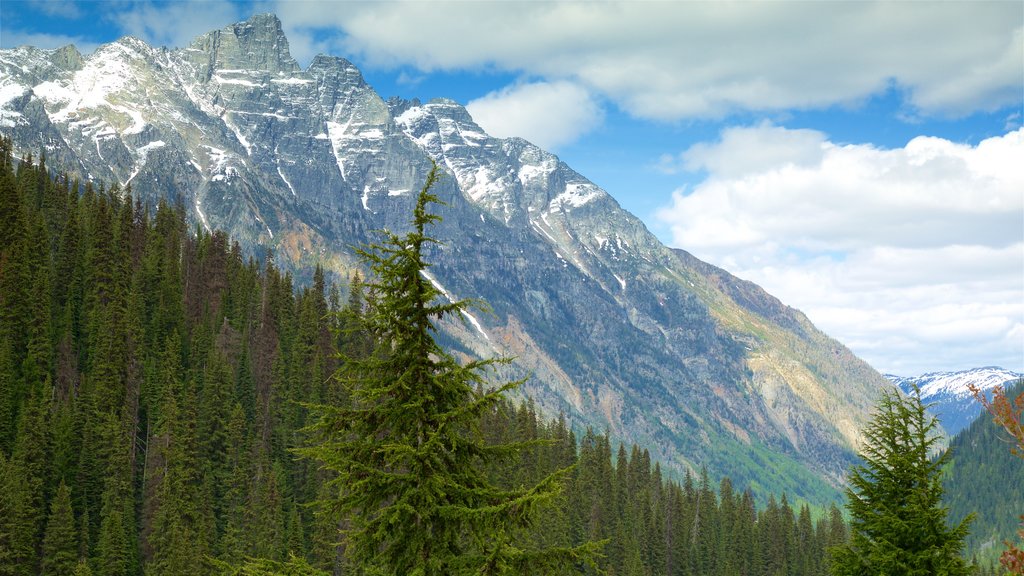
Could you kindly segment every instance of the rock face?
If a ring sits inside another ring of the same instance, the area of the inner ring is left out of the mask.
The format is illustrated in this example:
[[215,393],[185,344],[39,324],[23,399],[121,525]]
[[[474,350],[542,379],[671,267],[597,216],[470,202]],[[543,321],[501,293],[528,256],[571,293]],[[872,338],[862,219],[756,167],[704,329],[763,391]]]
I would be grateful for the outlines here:
[[972,384],[988,394],[996,386],[1010,387],[1024,376],[1024,375],[997,367],[984,367],[961,371],[934,372],[912,377],[905,377],[887,374],[885,376],[904,393],[911,394],[915,385],[919,388],[922,399],[926,405],[931,405],[929,411],[937,417],[949,436],[955,435],[968,426],[978,417],[982,410],[982,406],[974,397],[969,388]]
[[358,265],[350,247],[376,239],[373,230],[403,228],[432,160],[448,174],[435,191],[447,204],[437,209],[444,219],[432,232],[445,243],[431,254],[430,278],[452,297],[482,297],[492,310],[443,327],[445,342],[465,356],[513,355],[516,359],[500,377],[532,375],[525,389],[543,409],[646,447],[672,471],[706,467],[756,491],[783,490],[817,500],[834,495],[852,456],[851,448],[884,379],[840,344],[816,330],[806,318],[753,285],[659,242],[638,219],[621,209],[612,197],[552,155],[523,140],[490,138],[455,101],[383,101],[348,60],[319,55],[305,71],[292,59],[278,19],[268,14],[198,37],[188,48],[171,51],[126,36],[84,58],[72,47],[50,51],[26,47],[0,52],[0,130],[25,151],[45,151],[49,166],[126,188],[145,200],[179,198],[199,225],[226,230],[250,251],[268,247],[300,276],[316,261],[344,276]]

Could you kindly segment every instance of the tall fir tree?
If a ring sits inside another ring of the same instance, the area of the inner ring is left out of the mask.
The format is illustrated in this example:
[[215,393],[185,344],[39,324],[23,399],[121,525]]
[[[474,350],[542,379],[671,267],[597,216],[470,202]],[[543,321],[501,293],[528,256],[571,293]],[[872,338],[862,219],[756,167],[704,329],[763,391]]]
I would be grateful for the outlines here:
[[523,445],[485,445],[478,425],[483,414],[494,407],[519,382],[507,383],[488,392],[479,391],[493,359],[460,364],[436,343],[434,321],[461,314],[468,305],[466,301],[439,303],[440,291],[429,281],[423,248],[437,241],[425,234],[426,226],[441,219],[426,208],[440,200],[430,192],[439,172],[434,165],[417,200],[410,232],[401,236],[388,232],[384,243],[359,252],[377,276],[369,285],[370,307],[366,317],[367,326],[379,343],[374,353],[363,359],[348,359],[342,375],[352,392],[352,408],[318,406],[320,420],[309,429],[321,442],[299,452],[338,474],[331,482],[337,496],[323,505],[352,514],[353,525],[346,535],[351,556],[381,574],[424,576],[459,574],[524,574],[531,570],[568,568],[594,557],[595,545],[530,551],[517,548],[512,538],[517,530],[531,527],[538,520],[538,511],[557,494],[564,471],[558,471],[528,489],[506,491],[488,482],[481,463],[515,454]]
[[903,397],[894,391],[884,391],[873,418],[864,431],[865,441],[859,453],[864,463],[852,468],[847,491],[847,507],[850,513],[852,535],[849,543],[832,549],[831,573],[837,576],[850,576],[868,574],[885,574],[889,576],[940,574],[950,576],[968,575],[973,570],[962,557],[963,542],[968,530],[970,517],[950,526],[942,500],[941,470],[950,452],[945,452],[938,458],[931,457],[939,437],[937,420],[926,412],[917,389],[910,397]]

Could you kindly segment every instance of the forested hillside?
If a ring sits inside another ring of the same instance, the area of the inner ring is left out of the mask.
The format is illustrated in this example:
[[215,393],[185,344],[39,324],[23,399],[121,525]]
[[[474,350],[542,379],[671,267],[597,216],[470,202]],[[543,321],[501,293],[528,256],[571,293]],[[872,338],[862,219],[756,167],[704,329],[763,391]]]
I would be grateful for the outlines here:
[[[976,514],[971,533],[966,541],[968,552],[986,560],[996,560],[1004,548],[1003,540],[1013,540],[1024,512],[1024,459],[1011,454],[1012,443],[1004,429],[994,422],[989,413],[983,412],[974,422],[951,440],[949,448],[951,455],[945,478],[946,495],[945,500],[950,510],[951,517],[960,518],[972,512]],[[1007,386],[1007,395],[1013,399],[1024,391],[1024,383],[1019,381],[1013,386]]]
[[[346,560],[338,529],[345,520],[316,514],[306,503],[325,497],[326,474],[314,462],[297,458],[291,449],[307,445],[305,403],[345,404],[349,394],[332,375],[339,366],[338,351],[355,358],[372,347],[368,335],[357,329],[365,307],[357,279],[343,289],[326,283],[319,268],[311,285],[299,288],[272,261],[247,259],[224,233],[187,229],[182,208],[171,205],[147,206],[133,200],[131,192],[49,176],[43,161],[12,160],[10,140],[0,141],[0,495],[0,574],[212,574],[212,559],[238,564],[248,556],[284,560],[290,553],[332,573],[361,573]],[[550,443],[526,450],[510,465],[492,466],[487,473],[504,486],[528,485],[552,470],[578,462],[543,522],[519,538],[548,546],[609,538],[601,564],[611,574],[824,574],[827,545],[843,541],[846,530],[837,508],[817,519],[805,505],[796,509],[783,494],[758,511],[751,495],[726,479],[713,483],[706,474],[686,477],[682,483],[668,480],[646,450],[613,446],[607,435],[540,418],[530,403],[518,407],[506,402],[486,416],[482,432],[495,441],[547,438]]]

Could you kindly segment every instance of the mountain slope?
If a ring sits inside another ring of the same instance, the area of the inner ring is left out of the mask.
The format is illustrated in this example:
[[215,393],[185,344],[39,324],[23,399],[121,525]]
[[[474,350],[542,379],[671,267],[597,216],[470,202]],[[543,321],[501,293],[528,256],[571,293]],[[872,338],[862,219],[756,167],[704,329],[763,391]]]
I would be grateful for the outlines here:
[[997,367],[983,367],[962,371],[928,373],[914,377],[903,377],[888,374],[884,375],[905,393],[911,393],[915,385],[920,389],[922,400],[927,404],[931,404],[930,411],[936,415],[949,435],[954,435],[969,426],[982,413],[982,408],[968,387],[972,384],[987,393],[996,386],[1013,384],[1024,375]]
[[403,229],[415,194],[434,160],[449,174],[435,191],[447,204],[438,210],[444,219],[432,232],[445,243],[432,252],[430,278],[452,298],[470,296],[486,299],[492,310],[443,327],[451,346],[470,356],[505,354],[517,357],[502,376],[532,375],[526,389],[548,413],[563,411],[576,423],[609,430],[620,439],[641,443],[675,472],[705,466],[762,492],[768,488],[819,500],[832,498],[852,457],[851,447],[884,379],[846,349],[814,328],[804,315],[784,305],[754,285],[661,244],[637,218],[621,209],[612,197],[555,157],[523,140],[490,138],[455,101],[383,101],[347,60],[320,55],[303,71],[288,53],[288,43],[275,16],[261,15],[203,36],[181,51],[153,48],[127,37],[83,57],[72,48],[50,51],[28,48],[0,51],[0,129],[27,151],[45,150],[48,165],[127,187],[143,199],[180,198],[196,224],[226,230],[252,252],[271,247],[280,262],[301,274],[317,260],[342,276],[359,266],[350,247],[375,239],[373,229]]

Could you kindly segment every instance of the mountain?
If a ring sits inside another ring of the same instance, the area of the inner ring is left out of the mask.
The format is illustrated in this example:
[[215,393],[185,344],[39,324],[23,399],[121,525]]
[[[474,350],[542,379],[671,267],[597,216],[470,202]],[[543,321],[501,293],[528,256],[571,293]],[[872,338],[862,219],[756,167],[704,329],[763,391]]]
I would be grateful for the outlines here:
[[45,153],[47,166],[128,189],[141,200],[178,199],[195,225],[226,230],[251,254],[271,249],[277,262],[305,279],[315,261],[344,278],[361,265],[350,247],[379,239],[374,230],[405,228],[415,195],[434,161],[448,174],[434,190],[445,204],[437,209],[444,220],[430,231],[443,242],[430,255],[430,278],[449,298],[478,297],[491,307],[441,327],[444,344],[467,357],[509,355],[516,358],[495,377],[529,377],[525,390],[548,415],[563,412],[573,424],[607,430],[617,439],[642,444],[673,473],[705,467],[763,495],[772,490],[822,502],[836,497],[861,428],[885,379],[840,344],[816,329],[807,318],[754,285],[658,241],[637,218],[622,209],[610,195],[551,154],[519,138],[491,138],[456,101],[382,100],[349,60],[320,55],[304,70],[291,56],[279,21],[273,15],[260,15],[199,37],[184,49],[155,48],[129,36],[84,56],[71,46],[51,51],[25,47],[0,52],[0,131],[13,138],[23,152]]
[[927,404],[931,404],[930,411],[938,417],[944,429],[952,436],[969,426],[981,414],[982,408],[968,387],[973,385],[988,393],[992,388],[1002,385],[1011,385],[1024,376],[1023,374],[996,367],[983,367],[963,371],[943,372],[933,372],[914,377],[905,377],[886,374],[885,376],[905,393],[911,393],[915,385],[920,389],[922,400]]

